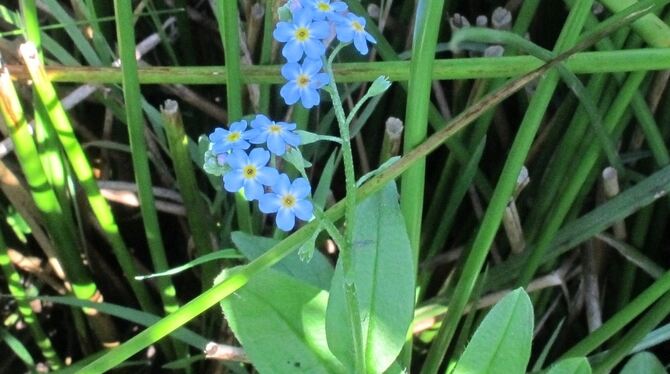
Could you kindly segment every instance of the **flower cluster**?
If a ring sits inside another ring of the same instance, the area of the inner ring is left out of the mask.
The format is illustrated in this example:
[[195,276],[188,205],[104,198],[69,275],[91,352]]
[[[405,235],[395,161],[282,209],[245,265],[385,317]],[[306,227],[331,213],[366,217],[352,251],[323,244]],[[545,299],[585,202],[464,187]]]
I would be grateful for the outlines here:
[[289,20],[278,22],[273,34],[274,38],[280,42],[285,43],[282,49],[282,54],[288,62],[281,68],[281,74],[288,81],[281,89],[280,93],[288,106],[300,101],[305,108],[310,108],[319,104],[320,98],[318,90],[330,83],[329,75],[322,72],[327,43],[335,38],[342,43],[353,43],[356,49],[363,55],[368,53],[368,42],[375,43],[375,39],[365,30],[365,19],[349,12],[346,4],[338,0],[293,0],[288,2]]
[[[298,178],[291,182],[286,174],[279,172],[274,166],[269,166],[271,155],[282,156],[287,152],[287,148],[300,146],[300,137],[295,131],[296,123],[276,122],[263,115],[259,114],[249,123],[245,120],[231,123],[228,129],[217,128],[209,135],[210,149],[206,157],[205,170],[221,170],[213,173],[223,175],[224,190],[231,192],[243,191],[245,198],[250,201],[258,200],[260,209],[264,213],[276,213],[276,223],[281,230],[290,231],[295,225],[295,218],[306,221],[313,217],[313,206],[310,200],[311,187],[305,178]],[[260,145],[253,149],[251,145]]]

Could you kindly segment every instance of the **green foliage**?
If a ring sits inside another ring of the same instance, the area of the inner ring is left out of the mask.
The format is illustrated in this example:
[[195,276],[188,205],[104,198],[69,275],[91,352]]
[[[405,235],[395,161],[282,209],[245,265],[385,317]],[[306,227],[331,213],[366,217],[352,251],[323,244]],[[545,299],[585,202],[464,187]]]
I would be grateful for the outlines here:
[[[257,369],[260,373],[345,373],[344,367],[328,349],[325,333],[325,312],[328,296],[326,292],[282,272],[269,269],[258,274],[243,288],[236,292],[233,296],[222,301],[221,305],[225,317]],[[225,272],[219,277],[219,281],[226,277]]]
[[562,360],[558,362],[549,369],[548,374],[590,374],[592,371],[587,359],[583,357],[579,358],[573,358]]
[[347,323],[344,285],[354,283],[361,313],[365,343],[365,353],[366,365],[370,373],[383,372],[395,359],[403,345],[408,328],[411,321],[414,295],[414,278],[412,274],[412,258],[404,221],[401,215],[395,183],[389,183],[380,191],[358,205],[355,218],[358,223],[354,229],[353,238],[354,278],[346,279],[340,262],[338,261],[330,290],[326,322],[328,341],[329,346],[342,362],[353,363],[351,339],[351,332]]
[[519,288],[509,293],[489,312],[475,332],[471,340],[457,364],[453,372],[455,374],[480,373],[524,373],[530,357],[534,323],[533,308],[530,299],[523,289]]
[[667,372],[664,366],[655,355],[649,352],[640,352],[631,357],[621,371],[620,374],[635,374],[639,373],[654,374],[665,374]]

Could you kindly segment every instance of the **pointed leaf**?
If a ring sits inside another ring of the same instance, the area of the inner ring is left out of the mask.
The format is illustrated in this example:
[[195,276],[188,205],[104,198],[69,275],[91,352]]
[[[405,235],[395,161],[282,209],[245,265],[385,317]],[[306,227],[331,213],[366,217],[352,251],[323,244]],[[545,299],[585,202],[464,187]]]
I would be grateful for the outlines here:
[[621,374],[635,374],[639,373],[652,374],[663,374],[667,373],[663,365],[656,356],[649,352],[642,352],[633,356],[626,364],[621,371]]
[[283,273],[270,269],[266,269],[252,278],[245,286],[229,297],[221,301],[221,307],[230,326],[257,370],[262,373],[344,373],[344,368],[328,349],[325,336],[325,310],[328,296],[326,292]]
[[[411,250],[404,220],[400,210],[395,183],[391,182],[379,192],[363,201],[357,206],[354,233],[354,250],[355,284],[362,322],[366,365],[369,372],[378,373],[384,372],[394,361],[403,346],[413,313],[414,293],[414,280]],[[344,279],[341,265],[339,261],[332,282],[327,313],[327,329],[328,343],[335,354],[343,363],[354,363],[350,331],[347,317],[344,290]]]
[[576,357],[562,360],[552,366],[547,374],[591,374],[592,370],[587,359],[583,357]]
[[524,290],[519,288],[506,295],[487,315],[479,326],[452,373],[456,374],[477,373],[524,373],[530,357],[534,319],[532,305],[528,296]]
[[[274,266],[273,268],[291,275],[312,285],[325,290],[329,288],[333,272],[333,267],[325,256],[320,251],[314,251],[312,259],[308,263],[302,261],[297,253],[293,253],[285,258]],[[249,260],[253,260],[261,255],[280,241],[279,240],[251,235],[240,231],[231,233],[232,241],[236,246]]]

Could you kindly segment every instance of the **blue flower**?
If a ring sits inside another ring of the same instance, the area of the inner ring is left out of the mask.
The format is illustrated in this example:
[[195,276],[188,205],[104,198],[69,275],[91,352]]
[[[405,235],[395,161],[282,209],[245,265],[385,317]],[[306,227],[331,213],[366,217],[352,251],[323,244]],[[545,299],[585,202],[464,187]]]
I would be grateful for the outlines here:
[[353,41],[355,47],[360,53],[364,55],[368,53],[368,49],[367,42],[376,43],[376,41],[365,29],[366,22],[364,18],[351,13],[346,16],[341,18],[336,25],[336,31],[337,39],[341,42],[348,43]]
[[304,178],[296,178],[292,184],[286,174],[280,174],[276,182],[272,187],[272,192],[264,194],[259,200],[259,208],[264,213],[277,213],[276,220],[277,225],[281,230],[286,231],[292,230],[295,224],[295,217],[306,222],[313,217],[313,204],[308,199],[311,192],[311,187],[308,181]]
[[290,62],[281,67],[281,72],[282,76],[289,81],[281,88],[280,93],[287,105],[291,105],[300,100],[303,106],[308,109],[319,104],[320,100],[318,89],[329,83],[329,76],[325,73],[320,73],[322,66],[321,60],[305,59],[301,65],[294,62]]
[[327,18],[329,20],[334,21],[340,17],[338,13],[345,12],[348,8],[344,2],[335,0],[336,1],[326,0],[306,0],[306,6],[313,11],[313,16],[315,20],[322,20]]
[[300,143],[300,136],[293,131],[296,127],[296,123],[276,122],[271,120],[265,116],[259,113],[251,123],[252,130],[249,131],[250,136],[249,141],[254,144],[259,144],[266,143],[269,150],[273,153],[280,156],[285,153],[287,145],[297,147]]
[[245,152],[241,150],[234,150],[231,154],[226,157],[226,162],[232,169],[223,176],[225,190],[231,192],[237,192],[240,188],[244,188],[244,193],[247,200],[254,200],[262,197],[264,193],[263,185],[270,186],[276,183],[278,176],[277,170],[271,167],[266,166],[270,158],[270,152],[257,148],[251,151],[249,155]]
[[234,149],[247,149],[251,146],[246,140],[248,139],[248,135],[245,131],[247,127],[247,120],[242,120],[240,121],[231,123],[229,130],[221,128],[216,128],[214,132],[209,135],[209,139],[212,144],[212,151],[218,155]]
[[293,22],[278,22],[273,34],[274,38],[279,41],[286,43],[282,50],[282,54],[286,58],[288,62],[296,62],[302,58],[304,52],[308,58],[321,59],[325,54],[325,45],[322,41],[330,35],[330,28],[328,23],[324,21],[313,21],[313,13],[309,10],[304,8],[293,12]]

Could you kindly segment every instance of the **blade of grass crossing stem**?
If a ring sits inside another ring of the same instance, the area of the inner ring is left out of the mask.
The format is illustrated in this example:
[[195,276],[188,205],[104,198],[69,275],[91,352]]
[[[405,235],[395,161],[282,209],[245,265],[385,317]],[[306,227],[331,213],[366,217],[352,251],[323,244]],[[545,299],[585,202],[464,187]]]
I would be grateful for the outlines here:
[[[540,82],[523,119],[502,171],[500,178],[464,266],[462,274],[457,283],[454,294],[449,304],[449,311],[431,347],[421,372],[425,374],[433,374],[438,371],[461,317],[463,311],[469,299],[483,264],[500,225],[504,211],[516,185],[517,178],[550,100],[557,86],[559,77],[557,71],[550,71]],[[568,49],[577,42],[579,34],[592,6],[592,1],[588,0],[579,1],[572,8],[556,43],[556,52],[562,52]]]
[[[117,22],[117,32],[123,77],[123,91],[134,172],[137,185],[143,222],[147,241],[155,272],[161,272],[169,269],[161,235],[152,187],[146,141],[144,137],[144,122],[142,114],[140,88],[137,76],[137,62],[135,56],[135,38],[133,24],[133,16],[131,0],[115,0],[114,5]],[[156,281],[166,314],[174,313],[179,307],[175,288],[170,278],[163,278]],[[183,357],[186,348],[182,343],[173,342],[178,356]]]
[[[570,59],[564,62],[565,66],[575,74],[591,74],[628,71],[653,70],[668,70],[670,66],[670,50],[666,48],[638,48],[634,49],[600,52],[584,52],[572,55]],[[492,58],[464,58],[435,60],[432,78],[438,80],[453,80],[485,78],[519,77],[541,67],[544,62],[532,56],[504,56]],[[141,84],[180,84],[203,85],[226,84],[228,79],[221,66],[208,66],[190,67],[143,67],[138,70]],[[403,86],[408,79],[410,62],[406,61],[386,61],[363,63],[342,63],[334,64],[334,72],[338,79],[338,83],[373,81],[380,75],[387,75],[391,81],[398,82]],[[112,84],[122,82],[122,72],[116,67],[101,67],[57,66],[48,66],[47,72],[50,79],[54,82],[65,83]],[[240,68],[244,83],[275,84],[283,82],[277,65],[245,65]],[[27,73],[21,66],[12,65],[8,67],[16,79],[27,79]],[[429,121],[436,130],[442,129],[446,122],[429,114]]]
[[36,50],[32,44],[23,44],[20,49],[20,53],[31,75],[34,87],[44,107],[48,108],[48,115],[70,163],[79,183],[82,187],[99,225],[102,229],[121,267],[143,310],[156,314],[158,310],[152,302],[148,290],[145,285],[135,281],[134,276],[138,274],[134,261],[120,233],[110,206],[107,201],[102,195],[95,179],[88,159],[76,137],[68,116],[57,95],[53,86],[46,76],[44,69],[36,57]]
[[2,232],[0,230],[0,265],[7,281],[8,288],[11,294],[16,298],[17,308],[27,326],[28,326],[31,334],[35,342],[51,369],[56,370],[63,366],[62,362],[54,348],[50,339],[45,333],[40,323],[30,305],[25,299],[26,293],[22,285],[22,281],[19,274],[13,266],[11,262]]
[[[242,103],[242,76],[240,68],[240,47],[238,9],[238,1],[215,1],[212,6],[215,14],[224,48],[225,60],[225,66],[227,79],[226,86],[227,106],[230,122],[241,120],[243,114]],[[253,233],[253,227],[250,206],[241,193],[235,193],[235,200],[239,228],[248,233]]]
[[[309,239],[318,226],[318,222],[313,221],[294,232],[255,260],[235,271],[231,276],[192,300],[174,313],[164,318],[118,347],[85,367],[82,372],[87,373],[96,373],[111,369],[142,349],[154,343],[199,315],[244,285],[254,274],[275,264],[298,248],[305,241]],[[446,126],[387,169],[371,179],[357,190],[357,199],[362,200],[378,191],[390,181],[396,179],[418,160],[423,158],[439,147],[448,139],[470,124],[481,115],[494,107],[532,81],[543,75],[553,66],[552,62],[518,79],[512,81],[500,89],[484,97],[480,101],[457,116]],[[337,203],[324,213],[327,219],[335,221],[344,215],[345,200]]]
[[[161,110],[168,141],[170,152],[172,158],[180,193],[183,198],[187,219],[196,249],[197,256],[202,256],[213,252],[212,235],[209,223],[213,221],[200,194],[195,173],[188,149],[188,138],[184,130],[184,126],[177,101],[166,100]],[[213,263],[203,265],[202,287],[204,291],[211,286],[217,274],[217,268]]]
[[[55,193],[49,184],[38,156],[36,147],[31,134],[20,102],[9,73],[4,66],[0,66],[0,109],[10,132],[10,136],[14,144],[16,155],[27,182],[28,182],[35,205],[43,216],[45,225],[54,243],[53,247],[63,267],[71,286],[75,297],[86,300],[101,300],[102,296],[87,269],[82,262],[74,231],[64,222],[67,217],[63,217],[63,211]],[[91,310],[84,310],[100,342],[113,344],[116,340],[116,331],[110,319]]]

